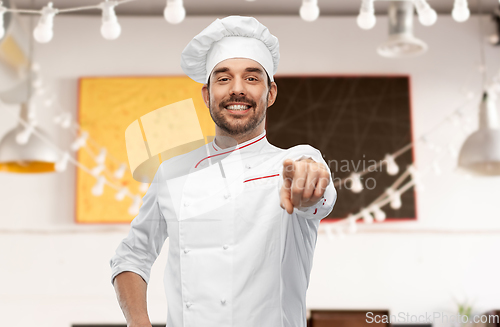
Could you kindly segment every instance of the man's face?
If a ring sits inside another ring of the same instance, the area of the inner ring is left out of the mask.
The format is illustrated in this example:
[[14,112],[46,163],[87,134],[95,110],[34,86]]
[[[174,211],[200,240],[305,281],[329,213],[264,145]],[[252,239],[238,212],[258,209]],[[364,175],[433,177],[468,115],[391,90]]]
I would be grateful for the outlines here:
[[266,109],[274,103],[276,97],[277,89],[276,85],[273,81],[268,87],[267,75],[262,66],[254,60],[243,58],[234,58],[225,60],[216,65],[213,70],[210,77],[210,84],[203,86],[202,91],[203,97],[213,119],[216,125],[226,133],[233,136],[249,134],[258,127],[265,123]]

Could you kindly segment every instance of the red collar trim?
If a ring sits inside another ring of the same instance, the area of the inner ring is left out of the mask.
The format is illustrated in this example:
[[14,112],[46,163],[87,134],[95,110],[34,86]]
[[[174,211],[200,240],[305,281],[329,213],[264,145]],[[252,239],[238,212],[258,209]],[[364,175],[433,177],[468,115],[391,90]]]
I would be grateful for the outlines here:
[[196,169],[200,163],[205,160],[209,158],[215,157],[220,155],[228,153],[244,148],[257,142],[263,139],[266,135],[265,133],[262,137],[256,140],[241,147],[225,152],[220,153],[206,157],[199,161],[195,166]]

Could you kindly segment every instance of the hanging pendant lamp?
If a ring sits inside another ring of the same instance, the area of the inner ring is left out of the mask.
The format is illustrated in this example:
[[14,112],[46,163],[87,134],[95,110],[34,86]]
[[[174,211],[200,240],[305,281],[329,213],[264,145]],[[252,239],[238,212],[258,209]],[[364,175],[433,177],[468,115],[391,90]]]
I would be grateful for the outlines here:
[[378,54],[385,57],[392,58],[409,57],[419,55],[427,51],[427,45],[422,41],[413,36],[413,23],[414,7],[412,1],[390,1],[388,10],[389,36],[388,40],[379,46],[377,50]]
[[[26,133],[26,127],[20,123],[17,127],[6,133],[4,137],[0,140],[0,172],[21,173],[38,173],[51,172],[55,171],[55,164],[59,157],[55,149],[41,140],[37,135],[33,135],[33,132],[20,137],[23,133]],[[26,103],[22,103],[20,117],[23,121],[28,122],[28,108]],[[44,131],[35,126],[33,128],[34,132],[48,138]],[[24,138],[24,141],[18,141]]]
[[[5,60],[0,60],[0,82],[0,104],[20,105],[20,120],[27,123],[29,128],[20,122],[17,126],[5,134],[0,141],[0,172],[23,173],[39,173],[55,171],[55,163],[59,158],[58,151],[39,137],[40,135],[45,139],[49,139],[46,133],[35,125],[30,113],[34,115],[33,108],[29,104],[32,98],[31,91],[32,80],[30,70],[33,63],[30,38],[21,27],[17,15],[11,14],[6,25],[6,34],[0,41],[0,55]],[[8,2],[4,3],[8,6]]]
[[458,162],[458,168],[461,170],[477,176],[500,176],[500,123],[494,97],[485,92],[481,101],[479,113],[479,128],[466,139],[460,151]]

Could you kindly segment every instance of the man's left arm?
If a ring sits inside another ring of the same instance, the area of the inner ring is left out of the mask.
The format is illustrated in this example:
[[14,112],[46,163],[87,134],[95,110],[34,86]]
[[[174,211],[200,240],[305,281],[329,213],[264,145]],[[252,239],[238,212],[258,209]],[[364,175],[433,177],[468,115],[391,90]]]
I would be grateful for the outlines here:
[[333,184],[330,171],[319,151],[310,146],[301,145],[296,147],[291,156],[283,161],[283,167],[280,178],[280,206],[290,214],[296,212],[298,216],[308,219],[321,219],[327,216],[332,210],[337,198],[337,193]]

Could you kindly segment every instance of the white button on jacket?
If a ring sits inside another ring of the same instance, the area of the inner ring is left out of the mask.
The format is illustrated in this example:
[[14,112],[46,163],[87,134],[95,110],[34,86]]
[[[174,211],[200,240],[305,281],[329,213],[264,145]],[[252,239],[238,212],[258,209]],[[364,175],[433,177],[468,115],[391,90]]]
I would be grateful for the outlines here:
[[163,162],[157,172],[154,180],[144,197],[139,213],[132,222],[129,234],[120,244],[110,262],[112,270],[111,282],[120,272],[129,271],[139,274],[148,284],[151,268],[167,238],[169,239],[168,256],[164,279],[168,310],[167,327],[306,327],[306,295],[320,220],[331,212],[338,196],[331,180],[322,199],[314,206],[301,209],[295,208],[291,215],[280,207],[279,192],[282,182],[282,162],[288,158],[296,160],[304,156],[327,165],[319,151],[308,145],[299,145],[286,150],[275,147],[268,142],[264,131],[260,136],[231,148],[223,149],[212,142],[188,153]]

